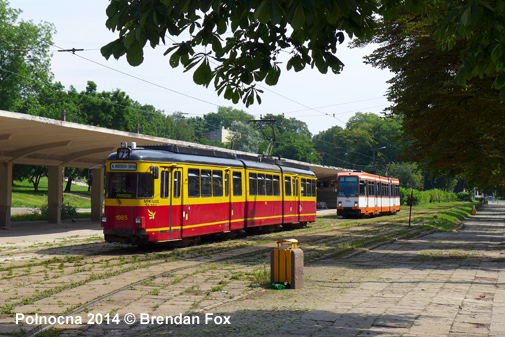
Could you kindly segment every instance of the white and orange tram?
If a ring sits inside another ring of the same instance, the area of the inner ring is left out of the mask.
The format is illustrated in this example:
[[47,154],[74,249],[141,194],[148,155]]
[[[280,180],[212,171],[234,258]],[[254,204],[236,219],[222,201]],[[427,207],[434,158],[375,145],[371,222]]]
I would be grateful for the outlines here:
[[358,171],[351,172],[339,173],[337,176],[337,215],[345,217],[359,217],[386,214],[393,214],[400,211],[400,193],[399,180],[394,178],[380,176]]

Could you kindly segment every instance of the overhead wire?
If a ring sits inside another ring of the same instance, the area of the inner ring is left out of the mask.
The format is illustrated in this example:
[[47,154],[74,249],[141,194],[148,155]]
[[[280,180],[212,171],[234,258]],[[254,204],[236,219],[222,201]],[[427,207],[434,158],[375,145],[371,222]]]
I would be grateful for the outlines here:
[[[323,109],[331,107],[345,105],[359,103],[374,100],[383,99],[384,97],[385,96],[380,96],[382,97],[379,97],[367,99],[356,101],[340,103],[333,104],[319,107],[316,107],[316,109]],[[286,111],[282,113],[293,113],[305,111],[310,110],[308,109],[302,109],[300,110]],[[338,113],[341,114],[343,113]]]
[[[211,102],[207,101],[203,99],[198,98],[169,88],[165,86],[149,81],[139,77],[114,68],[93,60],[87,58],[77,54],[73,53],[71,54],[75,56],[108,69],[114,71],[143,82],[157,87],[179,95],[211,105],[218,107],[221,105]],[[56,45],[54,46],[61,49],[64,49]]]
[[[82,56],[71,52],[71,50],[67,50],[67,51],[80,58],[87,61],[129,77],[171,92],[177,94],[214,106],[219,107],[220,105],[200,98],[177,91],[167,87],[128,73]],[[311,110],[316,112],[327,117],[333,118],[337,120],[345,125],[347,123],[333,114],[322,112],[319,109],[335,106],[357,103],[361,101],[339,103],[322,107],[316,108],[311,107],[305,104],[292,99],[288,97],[263,86],[258,84],[261,89],[268,91],[287,100],[299,105],[305,107],[305,109],[296,111],[304,111]],[[380,97],[375,98],[367,99],[362,101],[366,101],[380,99]],[[378,107],[387,106],[385,105],[370,107],[362,109],[368,109]],[[357,110],[342,112],[337,114],[342,114],[352,112]],[[58,48],[63,49],[61,46],[53,45]],[[289,112],[284,113],[292,113],[293,111]],[[313,116],[318,116],[316,115],[310,115]],[[175,42],[174,40],[171,41]]]
[[[141,109],[131,106],[129,106],[113,102],[102,97],[98,97],[86,94],[81,92],[76,94],[96,101],[100,101],[109,104],[145,113],[153,114],[156,112]],[[0,70],[6,72],[10,73],[17,76],[23,77],[32,81],[37,82],[45,86],[49,85],[49,83],[45,83],[28,76],[24,75],[5,69],[0,66]],[[342,159],[325,152],[325,154],[335,159],[350,165],[357,166],[361,166],[366,167],[367,165],[351,163]],[[358,152],[354,151],[349,152],[354,152],[371,158],[370,156],[362,154]],[[325,143],[332,144],[332,143],[322,140],[318,140]],[[317,152],[317,149],[312,144],[312,148]],[[280,144],[279,141],[275,143]]]
[[[150,114],[155,114],[156,112],[146,110],[134,107],[135,106],[129,106],[110,101],[102,97],[98,97],[85,94],[85,93],[81,92],[76,94],[96,101],[100,101],[108,104],[120,107],[126,108],[137,111]],[[45,83],[42,81],[40,81],[31,77],[24,75],[5,69],[0,66],[0,71],[8,72],[8,73],[21,77],[31,80],[31,81],[36,82],[44,86],[48,86],[49,84],[50,83]]]

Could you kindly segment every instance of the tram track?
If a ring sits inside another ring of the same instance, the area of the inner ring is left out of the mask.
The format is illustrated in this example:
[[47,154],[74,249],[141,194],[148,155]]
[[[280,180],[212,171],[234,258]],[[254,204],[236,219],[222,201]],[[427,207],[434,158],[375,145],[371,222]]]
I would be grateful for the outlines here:
[[[129,278],[140,270],[145,277],[112,290],[67,311],[64,315],[76,315],[92,309],[136,287],[141,287],[147,283],[154,283],[161,281],[167,285],[174,285],[191,276],[200,273],[204,273],[206,269],[200,267],[217,264],[223,266],[225,262],[242,266],[243,270],[254,270],[258,264],[267,260],[269,253],[275,246],[275,238],[290,236],[300,237],[300,244],[304,250],[307,265],[322,258],[340,255],[355,249],[376,243],[374,236],[381,235],[381,240],[389,240],[404,229],[401,225],[397,228],[391,227],[391,221],[359,220],[359,226],[346,225],[344,229],[331,226],[324,228],[313,226],[288,232],[276,233],[248,237],[247,241],[242,239],[231,241],[218,242],[168,251],[148,251],[145,259],[135,257],[137,265],[135,269],[118,272],[113,276],[99,279],[106,281],[115,277]],[[109,257],[109,261],[118,260],[114,255],[121,257],[138,255],[144,251],[130,247],[119,247],[114,249],[96,253],[83,258],[80,262],[86,264],[101,258],[101,264],[108,263],[102,258]],[[47,325],[32,329],[29,335],[34,336],[50,328],[55,325]],[[95,279],[73,288],[67,288],[62,290],[78,292],[78,287],[87,287]],[[229,275],[234,273],[224,269],[218,273],[217,278],[222,280],[225,274]],[[260,290],[259,289],[242,287],[247,293]],[[412,235],[415,229],[411,229],[402,234],[407,236]],[[14,306],[11,311],[26,303],[26,301],[18,301],[19,306]],[[254,260],[256,263],[249,266],[243,261]],[[405,216],[392,220],[396,222],[405,220]],[[194,305],[188,305],[187,310],[196,309]],[[62,295],[60,291],[50,295]],[[182,293],[187,290],[183,288]],[[311,236],[307,234],[317,234]],[[179,265],[184,262],[184,266]]]

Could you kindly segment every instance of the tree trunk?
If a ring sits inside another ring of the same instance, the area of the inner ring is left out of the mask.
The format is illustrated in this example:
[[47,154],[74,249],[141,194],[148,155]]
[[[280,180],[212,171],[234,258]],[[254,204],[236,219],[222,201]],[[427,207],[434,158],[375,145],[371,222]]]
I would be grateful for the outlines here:
[[68,193],[71,192],[71,187],[73,179],[69,177],[67,181],[66,186],[64,192]]

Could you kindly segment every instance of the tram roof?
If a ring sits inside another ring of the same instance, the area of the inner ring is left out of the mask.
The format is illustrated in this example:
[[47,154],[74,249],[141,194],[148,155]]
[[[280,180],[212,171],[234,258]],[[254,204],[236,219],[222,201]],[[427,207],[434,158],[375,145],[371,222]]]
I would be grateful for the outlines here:
[[338,177],[352,176],[362,178],[360,179],[365,179],[375,181],[385,182],[388,183],[388,182],[399,183],[399,179],[385,176],[381,176],[361,171],[353,171],[351,172],[344,172],[338,173]]
[[179,146],[167,145],[150,145],[131,148],[125,148],[129,153],[129,159],[119,157],[117,152],[110,154],[108,160],[126,160],[156,162],[167,162],[186,163],[228,167],[245,167],[249,169],[279,172],[283,171],[288,173],[315,176],[308,165],[303,165],[295,163],[290,163],[283,160],[269,157],[243,155],[220,151],[220,149],[213,150],[189,148]]

